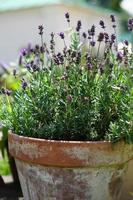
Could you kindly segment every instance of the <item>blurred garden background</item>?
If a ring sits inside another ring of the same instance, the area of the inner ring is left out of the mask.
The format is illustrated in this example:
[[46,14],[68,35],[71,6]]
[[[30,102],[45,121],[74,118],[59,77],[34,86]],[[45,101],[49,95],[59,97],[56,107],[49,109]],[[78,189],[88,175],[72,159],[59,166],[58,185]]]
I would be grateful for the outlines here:
[[[128,32],[127,23],[128,18],[133,17],[133,0],[0,0],[0,88],[5,87],[16,89],[16,84],[15,79],[11,78],[11,71],[15,68],[19,68],[20,56],[21,50],[29,45],[29,47],[36,44],[40,43],[38,32],[38,25],[43,24],[44,26],[44,33],[45,37],[44,39],[46,42],[50,40],[50,33],[53,32],[58,35],[58,33],[66,28],[66,22],[64,19],[64,13],[69,12],[71,17],[71,24],[75,26],[78,19],[82,19],[83,29],[87,31],[89,26],[96,24],[100,32],[99,20],[103,20],[107,25],[106,29],[111,32],[110,28],[107,26],[111,23],[110,20],[110,14],[116,15],[118,23],[117,31],[119,35],[118,39],[120,43],[126,37],[132,44],[133,38],[132,34]],[[7,132],[6,127],[1,127],[0,138],[0,200],[5,199],[20,199],[22,196],[21,192],[17,178],[14,161],[8,153],[7,136]],[[62,47],[57,37],[57,43],[58,49]]]

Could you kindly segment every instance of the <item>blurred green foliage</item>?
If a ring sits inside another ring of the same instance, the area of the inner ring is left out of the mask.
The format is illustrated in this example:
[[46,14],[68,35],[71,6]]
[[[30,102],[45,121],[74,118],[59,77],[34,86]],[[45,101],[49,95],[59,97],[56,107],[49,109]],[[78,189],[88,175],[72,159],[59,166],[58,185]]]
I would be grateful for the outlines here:
[[103,0],[86,0],[86,2],[90,2],[103,7],[111,9],[117,11],[121,11],[121,6],[120,5],[122,1],[123,0],[105,0],[107,1]]

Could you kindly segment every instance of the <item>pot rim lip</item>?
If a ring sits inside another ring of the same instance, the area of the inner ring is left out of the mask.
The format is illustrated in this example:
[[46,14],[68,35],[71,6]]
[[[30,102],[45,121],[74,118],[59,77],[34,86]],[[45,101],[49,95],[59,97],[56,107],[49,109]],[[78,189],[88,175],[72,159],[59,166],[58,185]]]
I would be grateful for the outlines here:
[[123,140],[121,140],[117,142],[115,142],[103,140],[99,141],[101,140],[97,141],[83,141],[69,140],[71,141],[67,140],[55,140],[51,139],[53,140],[47,139],[32,137],[30,137],[22,135],[19,135],[10,131],[9,134],[10,135],[12,135],[18,138],[28,140],[37,141],[35,140],[42,142],[40,141],[44,141],[48,143],[54,143],[59,144],[57,143],[62,144],[98,144],[96,145],[100,144],[104,144],[108,145],[106,144],[110,145],[115,144],[113,145],[120,143],[127,143]]

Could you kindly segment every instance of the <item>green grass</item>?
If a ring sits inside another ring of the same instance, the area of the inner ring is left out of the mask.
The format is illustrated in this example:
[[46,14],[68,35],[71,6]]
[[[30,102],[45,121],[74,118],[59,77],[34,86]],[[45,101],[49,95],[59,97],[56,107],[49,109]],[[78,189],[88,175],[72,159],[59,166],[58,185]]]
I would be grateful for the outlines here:
[[10,167],[8,161],[8,157],[6,153],[5,156],[5,157],[0,160],[0,175],[8,175],[12,172],[10,172]]

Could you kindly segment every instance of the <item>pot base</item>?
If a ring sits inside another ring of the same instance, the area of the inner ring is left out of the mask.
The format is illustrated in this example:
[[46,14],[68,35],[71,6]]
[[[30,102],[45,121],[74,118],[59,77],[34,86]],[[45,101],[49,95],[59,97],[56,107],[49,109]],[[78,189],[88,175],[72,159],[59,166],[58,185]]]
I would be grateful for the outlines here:
[[119,200],[120,198],[123,180],[123,177],[125,173],[127,166],[127,164],[108,167],[92,168],[87,167],[85,168],[70,168],[52,167],[48,167],[26,163],[17,159],[16,160],[17,168],[19,173],[20,183],[21,183],[24,196],[24,200]]

